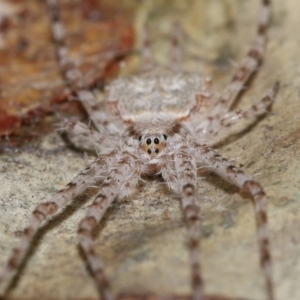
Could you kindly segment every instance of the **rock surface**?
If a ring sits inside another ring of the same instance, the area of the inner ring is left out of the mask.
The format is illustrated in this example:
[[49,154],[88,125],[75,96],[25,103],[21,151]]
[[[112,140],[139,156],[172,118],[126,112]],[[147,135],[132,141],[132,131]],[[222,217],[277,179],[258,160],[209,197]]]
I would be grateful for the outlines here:
[[[273,272],[278,300],[300,300],[299,280],[300,276],[300,213],[299,209],[300,189],[300,68],[299,51],[300,47],[299,16],[300,2],[292,0],[274,0],[272,25],[269,34],[269,41],[264,60],[259,72],[251,82],[249,91],[242,97],[239,107],[247,107],[262,96],[275,81],[281,81],[281,89],[269,115],[241,134],[235,134],[232,139],[219,148],[220,153],[229,158],[235,159],[235,164],[251,175],[264,186],[268,196],[268,214],[274,264]],[[95,238],[96,249],[103,261],[114,292],[118,294],[141,295],[151,294],[166,295],[186,295],[190,293],[187,237],[179,198],[173,195],[159,182],[147,182],[144,186],[140,186],[132,197],[114,204],[100,226]],[[204,1],[163,1],[146,1],[136,8],[134,22],[139,33],[143,23],[148,22],[158,61],[165,61],[169,45],[168,37],[174,20],[182,21],[184,36],[183,49],[185,69],[197,69],[213,77],[216,94],[222,90],[234,72],[235,67],[228,62],[230,58],[237,62],[245,55],[254,36],[259,1]],[[236,298],[265,299],[263,282],[259,266],[255,232],[254,215],[250,199],[241,197],[234,188],[209,173],[198,198],[203,204],[204,225],[203,223],[202,256],[206,293]],[[19,151],[2,154],[0,158],[0,266],[3,267],[31,213],[37,204],[48,199],[68,182],[85,166],[81,155],[69,150],[57,134],[53,133]],[[16,285],[9,294],[9,299],[97,299],[97,291],[87,271],[77,247],[76,234],[77,226],[93,197],[82,197],[47,222],[36,244]]]

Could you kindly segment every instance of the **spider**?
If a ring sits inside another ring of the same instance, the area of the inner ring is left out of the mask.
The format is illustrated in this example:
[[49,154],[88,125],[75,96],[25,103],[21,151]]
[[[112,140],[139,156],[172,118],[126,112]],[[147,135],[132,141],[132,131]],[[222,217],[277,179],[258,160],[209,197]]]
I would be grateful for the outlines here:
[[91,130],[89,126],[79,122],[75,123],[67,121],[63,123],[63,129],[75,135],[82,135],[100,150],[97,159],[81,172],[65,187],[59,191],[47,202],[39,204],[33,212],[28,226],[25,228],[19,244],[14,250],[0,279],[0,283],[20,266],[35,235],[47,217],[53,214],[91,186],[98,186],[98,192],[84,219],[79,223],[78,234],[79,245],[86,259],[102,299],[107,300],[114,299],[108,279],[105,274],[102,263],[95,251],[91,234],[112,203],[118,198],[124,198],[135,188],[143,176],[153,177],[160,175],[172,191],[180,196],[186,220],[190,249],[192,298],[196,300],[205,299],[203,279],[199,254],[199,244],[201,236],[201,204],[198,200],[197,185],[201,184],[197,177],[197,168],[207,168],[252,197],[257,227],[257,233],[261,265],[266,284],[266,295],[268,300],[275,300],[272,277],[272,269],[267,222],[266,199],[264,190],[261,185],[211,148],[223,137],[228,128],[246,119],[254,119],[264,114],[274,100],[279,87],[278,82],[256,103],[244,111],[230,111],[231,106],[259,65],[266,43],[266,33],[270,18],[270,0],[261,0],[261,8],[257,34],[252,47],[241,63],[231,82],[212,108],[207,108],[205,104],[211,98],[210,87],[211,80],[197,73],[189,73],[178,70],[180,56],[178,51],[176,31],[174,37],[170,67],[152,69],[154,64],[146,31],[142,56],[142,71],[139,75],[117,78],[106,87],[106,102],[96,109],[94,94],[84,86],[81,75],[70,59],[65,42],[65,32],[59,14],[58,0],[47,0],[48,8],[52,26],[53,39],[56,45],[58,61],[67,86],[76,92],[79,99],[88,113],[96,131]]

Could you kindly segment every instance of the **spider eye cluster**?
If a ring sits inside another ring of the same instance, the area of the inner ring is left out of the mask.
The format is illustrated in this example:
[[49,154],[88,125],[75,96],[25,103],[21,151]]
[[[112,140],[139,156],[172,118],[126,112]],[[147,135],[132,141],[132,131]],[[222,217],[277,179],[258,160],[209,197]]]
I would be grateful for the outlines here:
[[152,157],[153,157],[158,154],[162,151],[166,144],[167,136],[164,134],[157,134],[155,135],[150,135],[140,136],[139,138],[140,144],[142,149]]

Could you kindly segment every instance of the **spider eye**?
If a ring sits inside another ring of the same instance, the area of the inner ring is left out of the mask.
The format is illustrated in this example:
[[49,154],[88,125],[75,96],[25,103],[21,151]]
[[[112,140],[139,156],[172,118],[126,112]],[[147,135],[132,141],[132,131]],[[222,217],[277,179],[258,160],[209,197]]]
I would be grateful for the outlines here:
[[166,146],[167,142],[166,143],[167,136],[161,133],[156,134],[142,135],[143,136],[139,137],[140,143],[139,145],[144,152],[148,154],[153,160],[156,155],[157,155],[161,153]]

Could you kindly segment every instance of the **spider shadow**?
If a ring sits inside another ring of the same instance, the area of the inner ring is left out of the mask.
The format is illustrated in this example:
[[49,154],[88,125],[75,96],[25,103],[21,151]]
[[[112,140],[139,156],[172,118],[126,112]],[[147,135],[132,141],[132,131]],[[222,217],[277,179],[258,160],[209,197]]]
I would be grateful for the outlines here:
[[[211,187],[224,192],[222,196],[218,196],[216,202],[211,202],[211,199],[208,200],[209,204],[207,208],[203,208],[200,201],[200,207],[202,206],[202,232],[203,237],[208,237],[212,235],[214,230],[212,229],[216,226],[222,226],[225,230],[235,226],[235,220],[237,216],[239,208],[244,205],[248,203],[249,199],[251,202],[252,200],[251,196],[246,193],[241,192],[238,187],[230,183],[213,172],[214,171],[206,170],[201,172],[201,174],[204,178],[202,180]],[[237,194],[241,197],[237,199],[233,196]]]
[[37,249],[42,241],[45,234],[62,223],[81,207],[96,193],[94,188],[89,188],[81,195],[75,198],[71,203],[66,206],[57,214],[52,217],[43,225],[39,228],[32,241],[29,248],[17,269],[15,274],[12,277],[8,285],[5,289],[3,295],[1,295],[0,299],[4,299],[8,296],[12,289],[16,287],[25,270],[27,263],[32,256],[36,253]]
[[258,117],[256,117],[254,121],[253,121],[244,128],[236,132],[231,133],[228,135],[223,139],[213,144],[213,148],[221,148],[233,143],[241,139],[255,128],[265,118],[267,114],[272,114],[268,111],[267,110],[264,114]]
[[96,150],[92,150],[91,148],[85,148],[81,146],[75,145],[77,144],[73,141],[72,140],[70,136],[67,132],[60,132],[59,135],[66,145],[66,147],[75,153],[79,154],[86,153],[94,157],[97,157],[97,153]]

